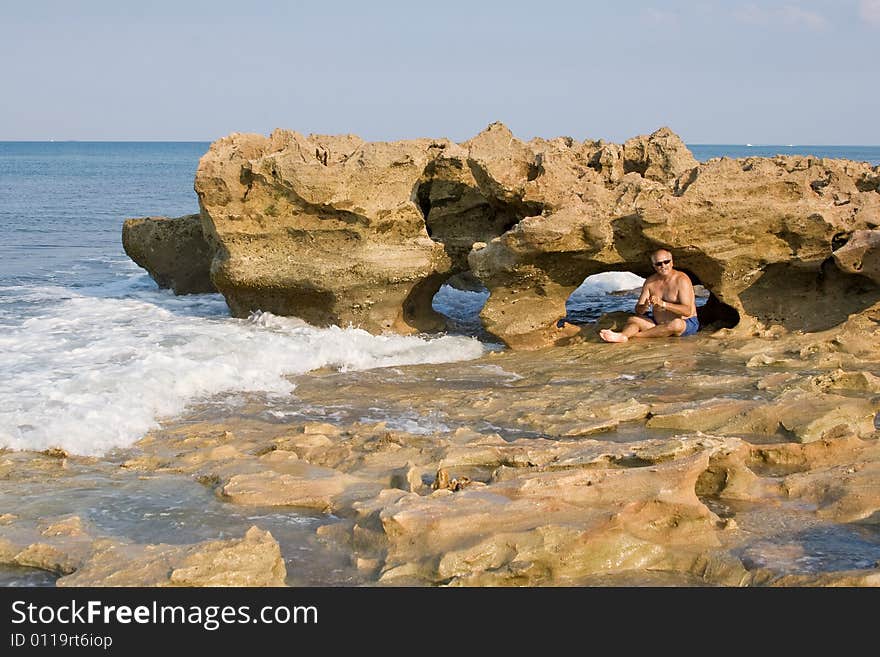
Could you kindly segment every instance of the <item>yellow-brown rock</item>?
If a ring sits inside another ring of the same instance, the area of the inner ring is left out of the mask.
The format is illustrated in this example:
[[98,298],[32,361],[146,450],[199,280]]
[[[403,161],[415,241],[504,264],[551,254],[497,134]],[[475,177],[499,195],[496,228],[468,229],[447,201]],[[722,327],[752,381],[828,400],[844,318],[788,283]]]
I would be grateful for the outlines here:
[[437,276],[450,268],[442,245],[430,239],[414,191],[430,159],[446,148],[449,142],[426,140],[393,143],[365,143],[354,137],[303,136],[298,133],[278,130],[269,138],[258,135],[234,134],[215,142],[199,164],[195,182],[206,232],[218,246],[210,275],[237,317],[258,310],[297,316],[316,325],[356,325],[374,332],[427,330],[441,326],[429,303],[441,283]]
[[243,504],[267,506],[290,506],[312,508],[321,511],[332,511],[336,505],[336,500],[350,487],[358,482],[355,478],[328,468],[324,468],[297,461],[291,465],[292,473],[282,474],[270,470],[258,473],[235,475],[222,487],[222,494],[232,502]]
[[442,488],[429,496],[405,495],[379,513],[388,546],[382,581],[445,581],[480,576],[481,583],[530,583],[566,580],[600,572],[628,570],[662,562],[669,548],[699,551],[717,547],[717,518],[700,502],[695,493],[696,481],[708,466],[708,450],[691,456],[659,464],[652,468],[597,468],[542,472],[529,471],[484,488],[454,492]]
[[110,544],[99,550],[73,574],[60,578],[57,582],[57,586],[209,586],[260,587],[285,585],[286,569],[278,544],[269,532],[251,526],[243,538],[208,542],[194,545],[175,546],[169,545],[136,545]]
[[863,275],[876,283],[880,283],[880,230],[855,230],[845,244],[833,252],[833,256],[838,268],[848,273]]
[[164,217],[152,217],[128,219],[123,224],[122,241],[125,252],[136,263],[148,271],[160,288],[171,288],[177,295],[217,291],[209,276],[215,248],[206,240],[203,231],[200,216],[196,214],[172,219]]
[[[520,141],[502,124],[496,123],[461,145],[441,138],[370,144],[352,135],[324,136],[277,130],[269,137],[236,133],[215,142],[199,164],[195,184],[201,208],[200,226],[213,254],[209,275],[237,317],[258,310],[300,317],[315,325],[356,325],[375,333],[439,330],[444,319],[431,308],[432,296],[449,277],[473,273],[492,292],[480,316],[487,330],[513,348],[533,349],[568,339],[555,325],[565,314],[565,300],[589,275],[616,269],[649,275],[648,255],[658,247],[671,250],[678,266],[711,292],[701,312],[701,323],[757,330],[818,331],[836,326],[880,301],[876,228],[880,223],[879,171],[864,163],[806,157],[715,159],[699,164],[675,133],[665,127],[619,145],[563,138]],[[180,250],[171,245],[144,255],[163,222],[127,223],[127,250],[159,280],[176,282],[182,275],[162,273]]]

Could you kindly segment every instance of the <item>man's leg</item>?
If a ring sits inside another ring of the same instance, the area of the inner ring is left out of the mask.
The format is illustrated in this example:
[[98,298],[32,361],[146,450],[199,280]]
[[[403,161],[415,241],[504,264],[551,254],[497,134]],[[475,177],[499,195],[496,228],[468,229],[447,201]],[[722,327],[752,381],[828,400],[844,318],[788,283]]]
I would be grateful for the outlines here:
[[657,328],[655,323],[645,318],[636,316],[628,317],[627,322],[622,331],[616,332],[609,329],[604,329],[599,332],[600,337],[607,342],[626,342],[631,337],[639,335],[643,332]]
[[684,320],[677,318],[667,323],[658,325],[635,334],[631,337],[646,338],[652,338],[669,337],[673,336],[678,337],[686,330],[686,325]]

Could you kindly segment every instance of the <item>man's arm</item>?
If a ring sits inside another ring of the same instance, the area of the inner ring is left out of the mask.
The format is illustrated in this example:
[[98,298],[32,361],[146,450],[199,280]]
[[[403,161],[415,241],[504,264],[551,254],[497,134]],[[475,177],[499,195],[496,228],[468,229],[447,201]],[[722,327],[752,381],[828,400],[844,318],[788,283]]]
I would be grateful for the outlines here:
[[650,295],[650,291],[648,287],[648,282],[646,281],[643,285],[639,298],[635,306],[635,313],[638,315],[642,315],[646,314],[650,306],[648,302]]

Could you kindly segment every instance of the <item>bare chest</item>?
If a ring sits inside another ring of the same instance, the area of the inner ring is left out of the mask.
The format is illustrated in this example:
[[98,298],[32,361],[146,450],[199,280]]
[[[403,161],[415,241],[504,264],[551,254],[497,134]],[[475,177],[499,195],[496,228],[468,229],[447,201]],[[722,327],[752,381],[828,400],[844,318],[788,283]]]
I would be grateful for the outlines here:
[[676,280],[668,281],[659,280],[649,284],[649,288],[653,294],[659,296],[665,301],[673,303],[677,303],[681,301],[681,287]]

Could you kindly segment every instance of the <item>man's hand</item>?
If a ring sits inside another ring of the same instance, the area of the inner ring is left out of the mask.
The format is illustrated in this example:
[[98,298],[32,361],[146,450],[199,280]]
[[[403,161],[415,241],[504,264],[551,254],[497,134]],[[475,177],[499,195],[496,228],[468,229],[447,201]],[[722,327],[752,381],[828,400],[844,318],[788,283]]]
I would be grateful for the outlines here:
[[660,308],[665,310],[666,306],[666,303],[659,295],[651,294],[648,301],[652,306],[656,306]]

